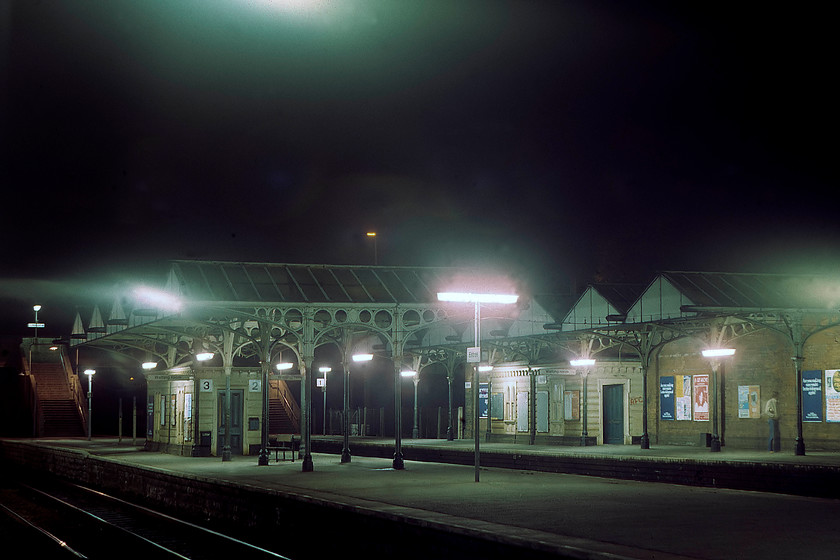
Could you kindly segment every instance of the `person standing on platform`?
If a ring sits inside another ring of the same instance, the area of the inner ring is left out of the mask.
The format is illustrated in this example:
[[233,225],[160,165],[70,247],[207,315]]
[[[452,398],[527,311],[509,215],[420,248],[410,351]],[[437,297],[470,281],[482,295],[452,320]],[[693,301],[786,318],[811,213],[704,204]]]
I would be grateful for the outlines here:
[[777,402],[778,392],[774,391],[771,398],[765,403],[764,411],[765,415],[768,419],[769,426],[768,449],[771,452],[776,452],[780,451],[780,441],[779,418],[777,407]]

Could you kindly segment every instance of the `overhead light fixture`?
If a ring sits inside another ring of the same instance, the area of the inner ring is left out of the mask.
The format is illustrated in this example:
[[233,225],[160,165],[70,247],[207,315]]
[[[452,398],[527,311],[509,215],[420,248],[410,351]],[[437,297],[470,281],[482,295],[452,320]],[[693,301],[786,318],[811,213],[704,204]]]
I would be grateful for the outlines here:
[[490,303],[511,304],[517,302],[519,296],[515,294],[490,294],[461,292],[437,292],[438,301],[450,302],[471,303]]
[[593,359],[574,359],[570,360],[570,364],[575,367],[588,366],[592,366],[597,362]]
[[714,357],[724,357],[731,356],[735,354],[735,349],[727,348],[721,349],[707,349],[702,351],[702,355],[707,358]]

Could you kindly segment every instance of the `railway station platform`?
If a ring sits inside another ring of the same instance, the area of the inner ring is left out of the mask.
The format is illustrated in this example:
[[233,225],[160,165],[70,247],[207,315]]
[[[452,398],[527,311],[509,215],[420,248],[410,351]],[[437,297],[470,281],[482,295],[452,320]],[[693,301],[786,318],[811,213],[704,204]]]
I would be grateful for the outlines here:
[[[216,509],[244,518],[243,509],[253,507],[255,517],[306,518],[283,538],[298,539],[292,558],[316,558],[339,552],[364,552],[368,557],[427,558],[431,541],[439,542],[438,558],[559,558],[676,560],[682,558],[835,558],[840,546],[840,533],[832,528],[840,516],[840,452],[810,452],[805,455],[731,450],[714,453],[703,447],[657,447],[645,451],[633,446],[564,447],[481,442],[480,482],[474,480],[474,445],[472,440],[402,440],[405,470],[392,469],[393,440],[351,438],[352,461],[340,463],[341,437],[313,437],[313,472],[302,472],[300,459],[258,465],[256,456],[234,456],[229,462],[217,457],[185,457],[145,451],[129,439],[0,440],[0,455],[7,466],[14,462],[32,471],[34,461],[54,470],[62,461],[79,474],[80,483],[143,487],[143,493],[199,501],[200,488],[214,496]],[[260,504],[262,495],[270,499],[266,503],[283,503],[270,511]],[[284,534],[279,521],[272,520],[278,534]]]

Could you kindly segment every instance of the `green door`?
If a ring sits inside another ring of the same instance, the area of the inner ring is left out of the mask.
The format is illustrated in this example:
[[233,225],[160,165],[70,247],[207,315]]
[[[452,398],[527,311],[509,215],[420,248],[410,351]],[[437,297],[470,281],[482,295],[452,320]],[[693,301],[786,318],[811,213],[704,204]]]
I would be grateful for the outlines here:
[[[243,391],[239,390],[231,390],[231,397],[230,411],[231,417],[231,433],[230,446],[232,455],[243,455],[243,442],[242,438],[243,434]],[[223,390],[218,392],[218,422],[217,453],[220,457],[223,453],[225,429],[225,400],[226,392]]]
[[605,385],[603,388],[603,419],[604,423],[603,432],[603,438],[604,444],[624,444],[624,410],[623,385],[619,384],[613,385]]

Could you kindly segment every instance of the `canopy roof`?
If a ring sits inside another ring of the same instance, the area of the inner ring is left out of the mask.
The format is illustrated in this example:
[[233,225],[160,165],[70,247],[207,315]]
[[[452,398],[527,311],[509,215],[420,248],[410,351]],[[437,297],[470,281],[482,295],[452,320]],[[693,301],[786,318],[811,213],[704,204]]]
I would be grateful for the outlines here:
[[462,278],[481,277],[481,271],[461,268],[403,267],[346,265],[329,265],[201,261],[174,261],[167,290],[191,301],[287,303],[422,304],[437,303],[437,291],[448,289]]

